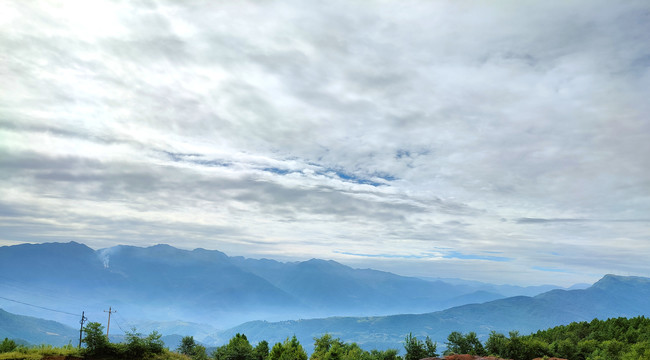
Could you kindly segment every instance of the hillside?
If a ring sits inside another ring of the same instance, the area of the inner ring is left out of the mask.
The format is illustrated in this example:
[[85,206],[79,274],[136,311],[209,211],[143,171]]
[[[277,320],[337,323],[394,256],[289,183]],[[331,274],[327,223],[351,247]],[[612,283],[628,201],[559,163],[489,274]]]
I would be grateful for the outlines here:
[[0,308],[0,339],[6,338],[20,340],[34,344],[49,344],[59,346],[65,345],[69,343],[78,344],[79,336],[79,331],[54,321],[12,314]]
[[255,321],[243,324],[221,333],[219,340],[227,339],[236,333],[245,333],[253,342],[264,338],[270,342],[280,341],[288,334],[296,334],[300,341],[309,343],[309,340],[326,332],[345,341],[356,342],[365,348],[387,349],[397,347],[409,331],[418,336],[429,336],[440,344],[444,343],[447,335],[453,331],[467,332],[475,331],[481,339],[485,339],[491,331],[506,332],[513,330],[528,333],[542,329],[577,321],[589,321],[595,318],[603,319],[622,316],[631,317],[650,314],[650,279],[638,277],[627,277],[607,275],[589,288],[582,290],[554,290],[532,297],[519,296],[478,304],[459,306],[442,311],[417,315],[402,315],[371,317],[335,317],[320,319],[274,322]]

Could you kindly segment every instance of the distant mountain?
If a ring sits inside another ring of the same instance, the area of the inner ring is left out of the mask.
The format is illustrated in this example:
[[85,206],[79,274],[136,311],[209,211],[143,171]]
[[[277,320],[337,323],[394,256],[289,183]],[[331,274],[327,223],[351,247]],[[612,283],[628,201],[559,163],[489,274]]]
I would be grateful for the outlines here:
[[589,321],[595,318],[604,319],[612,317],[631,317],[650,314],[650,278],[607,275],[589,288],[582,290],[553,290],[533,297],[519,296],[478,304],[465,305],[437,312],[418,315],[400,315],[376,317],[335,317],[320,319],[274,322],[257,321],[246,323],[221,333],[218,340],[223,341],[238,332],[245,333],[252,342],[264,339],[272,343],[283,340],[286,336],[295,334],[309,350],[313,343],[312,339],[327,332],[346,341],[353,341],[368,349],[401,348],[401,343],[406,335],[410,332],[419,337],[429,336],[441,345],[446,341],[446,337],[453,331],[469,332],[474,331],[484,340],[492,330],[505,333],[512,330],[517,330],[525,334],[539,330],[576,321]]
[[[430,281],[441,281],[455,286],[466,291],[486,292],[496,294],[500,294],[502,298],[522,295],[525,296],[534,296],[554,289],[558,289],[561,287],[554,285],[520,286],[512,285],[500,285],[492,284],[476,281],[452,278],[441,278],[423,277],[422,279]],[[569,288],[583,289],[590,286],[592,284],[575,284]]]
[[54,321],[13,314],[0,309],[0,339],[6,338],[20,340],[21,343],[42,344],[50,344],[60,346],[70,343],[77,345],[79,338],[79,331]]
[[[81,243],[60,243],[30,244],[0,247],[0,292],[4,297],[79,314],[84,310],[90,320],[105,323],[106,315],[103,311],[111,307],[118,310],[111,329],[117,332],[153,319],[162,322],[179,320],[206,323],[222,329],[247,321],[260,319],[271,321],[339,315],[362,316],[429,312],[469,303],[477,303],[502,297],[501,289],[418,279],[370,269],[354,269],[336,262],[314,259],[308,261],[285,263],[267,259],[259,260],[228,256],[222,252],[199,249],[188,251],[165,245],[148,247],[118,246],[95,251]],[[55,320],[71,325],[76,324],[80,318],[31,307],[30,314]],[[25,313],[22,305],[0,300],[0,305],[11,311]]]

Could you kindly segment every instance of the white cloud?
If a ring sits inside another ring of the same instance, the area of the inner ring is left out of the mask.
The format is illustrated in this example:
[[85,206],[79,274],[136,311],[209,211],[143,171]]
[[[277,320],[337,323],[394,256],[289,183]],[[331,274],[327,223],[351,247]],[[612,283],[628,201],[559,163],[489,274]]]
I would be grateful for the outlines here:
[[[486,256],[490,250],[515,260],[504,262],[438,257],[433,261],[371,258],[374,264],[408,274],[477,277],[476,268],[487,278],[526,280],[508,273],[531,274],[548,283],[558,274],[538,269],[568,269],[563,281],[580,281],[608,271],[647,275],[648,236],[650,125],[646,120],[650,50],[643,39],[650,29],[642,15],[649,9],[645,2],[495,3],[406,1],[397,3],[297,2],[256,3],[148,2],[69,2],[65,4],[15,2],[4,3],[0,25],[0,73],[4,83],[0,104],[0,222],[2,243],[77,238],[99,248],[126,241],[141,245],[167,241],[178,246],[215,248],[235,254],[296,258],[327,257],[354,262],[352,254],[421,256],[433,252]],[[582,222],[517,222],[521,219],[586,219]]]

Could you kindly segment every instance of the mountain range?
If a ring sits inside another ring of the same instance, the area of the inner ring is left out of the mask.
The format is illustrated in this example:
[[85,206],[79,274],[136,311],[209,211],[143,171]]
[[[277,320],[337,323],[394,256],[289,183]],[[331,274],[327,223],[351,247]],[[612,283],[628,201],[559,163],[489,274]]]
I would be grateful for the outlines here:
[[[420,279],[367,269],[354,269],[332,261],[313,259],[308,261],[284,263],[266,259],[259,260],[225,256],[222,252],[199,249],[190,251],[159,245],[146,248],[121,246],[98,250],[73,242],[0,247],[0,306],[7,310],[0,312],[0,336],[23,339],[33,343],[46,342],[56,344],[78,341],[78,323],[81,311],[85,311],[89,320],[105,324],[108,307],[119,310],[112,317],[111,333],[121,332],[134,325],[142,334],[157,330],[174,343],[183,335],[191,335],[208,345],[221,345],[236,333],[245,333],[252,343],[263,339],[273,343],[295,334],[308,351],[313,343],[313,338],[327,332],[346,341],[354,341],[369,349],[400,348],[405,335],[410,332],[419,337],[428,336],[442,344],[451,331],[475,331],[483,339],[493,330],[506,333],[513,329],[525,333],[571,322],[622,316],[650,315],[650,278],[608,275],[585,289],[553,289],[549,287],[524,288],[454,280]],[[64,324],[37,321],[34,317],[58,320]],[[11,314],[6,311],[33,315],[27,318]],[[518,295],[506,297],[497,291]]]
[[[168,245],[158,245],[150,247],[118,246],[96,251],[80,243],[63,243],[26,244],[0,247],[0,292],[8,298],[80,314],[83,310],[94,321],[103,320],[109,307],[117,309],[116,325],[126,327],[149,320],[164,321],[182,320],[208,324],[223,329],[252,320],[266,320],[270,321],[333,316],[373,316],[403,313],[424,313],[470,303],[478,303],[516,295],[533,295],[554,287],[500,287],[488,284],[467,282],[454,284],[439,280],[427,280],[368,269],[354,269],[336,262],[316,259],[300,262],[282,262],[266,259],[249,259],[241,257],[230,257],[219,251],[196,249],[191,251],[178,249]],[[51,318],[72,325],[78,322],[76,318],[31,307],[29,315]],[[0,303],[5,309],[17,311],[22,307],[13,303]]]
[[[347,342],[356,342],[366,349],[382,349],[393,348],[400,349],[406,334],[411,333],[420,338],[429,336],[443,347],[446,336],[453,331],[468,332],[474,330],[482,341],[493,331],[504,333],[514,330],[524,334],[575,321],[588,321],[597,318],[648,316],[650,312],[650,278],[607,275],[585,290],[554,290],[532,297],[518,296],[477,304],[464,305],[432,313],[369,317],[335,317],[275,322],[259,321],[248,322],[224,331],[203,337],[203,343],[214,346],[224,344],[236,333],[244,333],[252,343],[263,340],[275,343],[295,334],[308,352],[313,351],[313,338],[328,333]],[[70,342],[76,345],[78,331],[68,326],[49,320],[11,314],[0,309],[0,337],[8,337],[31,343],[46,343],[61,345]],[[199,325],[179,321],[163,323],[151,322],[145,325],[146,331],[138,330],[145,333],[156,330],[166,335],[162,338],[171,349],[177,347],[181,337]],[[121,341],[123,337],[112,335],[111,341]],[[213,329],[203,326],[204,335]]]
[[423,314],[410,314],[374,317],[335,317],[292,321],[272,322],[256,321],[246,323],[220,333],[219,341],[223,341],[238,333],[244,333],[253,341],[266,340],[272,343],[281,340],[289,334],[295,334],[299,339],[307,341],[308,348],[312,338],[327,333],[350,342],[356,342],[364,348],[373,349],[400,348],[405,336],[409,333],[421,338],[428,336],[442,345],[451,331],[469,332],[474,331],[484,341],[492,330],[506,334],[510,331],[517,331],[524,334],[576,321],[590,321],[595,318],[604,319],[616,317],[650,316],[650,278],[607,275],[587,289],[573,290],[552,290],[532,297],[526,296],[518,296],[477,304],[471,304],[455,307],[442,311]]

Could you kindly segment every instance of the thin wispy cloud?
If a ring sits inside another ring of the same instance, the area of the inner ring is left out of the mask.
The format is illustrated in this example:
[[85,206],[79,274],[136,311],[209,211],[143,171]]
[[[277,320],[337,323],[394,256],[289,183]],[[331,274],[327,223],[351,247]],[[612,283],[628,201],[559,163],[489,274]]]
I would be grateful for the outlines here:
[[364,267],[376,267],[410,275],[472,278],[502,282],[585,282],[609,272],[650,276],[647,217],[650,212],[650,102],[650,47],[645,39],[650,31],[647,2],[575,1],[570,3],[434,1],[393,2],[308,1],[209,3],[194,1],[67,1],[63,3],[10,1],[0,4],[0,244],[76,240],[97,248],[123,243],[145,245],[163,242],[186,248],[203,247],[238,255],[287,259],[329,258]]

